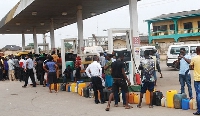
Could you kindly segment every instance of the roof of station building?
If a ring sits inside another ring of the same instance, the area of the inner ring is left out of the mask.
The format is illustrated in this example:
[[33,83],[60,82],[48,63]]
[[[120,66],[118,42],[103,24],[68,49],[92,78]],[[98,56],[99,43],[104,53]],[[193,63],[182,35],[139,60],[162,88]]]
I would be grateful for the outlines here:
[[150,19],[146,20],[146,22],[150,22],[161,21],[166,20],[177,19],[189,17],[193,17],[200,16],[200,9],[198,10],[184,11],[175,13],[163,14]]

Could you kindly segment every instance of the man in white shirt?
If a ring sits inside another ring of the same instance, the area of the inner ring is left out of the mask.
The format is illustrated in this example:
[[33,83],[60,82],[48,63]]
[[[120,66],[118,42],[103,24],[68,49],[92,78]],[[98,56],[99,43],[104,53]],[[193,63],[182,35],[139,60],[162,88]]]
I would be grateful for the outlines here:
[[8,64],[9,70],[9,74],[8,72],[9,76],[8,76],[10,81],[17,80],[15,79],[14,70],[14,63],[11,57],[12,56],[9,56]]
[[102,68],[102,73],[104,73],[104,67],[106,63],[106,60],[104,56],[104,53],[100,53],[100,64]]
[[102,86],[102,82],[101,78],[102,74],[102,70],[101,66],[97,61],[99,60],[98,56],[94,56],[93,60],[95,61],[89,65],[86,69],[86,71],[85,71],[88,76],[89,78],[90,76],[93,85],[93,89],[95,98],[95,102],[96,104],[100,103],[100,101],[98,99],[98,91],[96,90],[99,90],[100,94],[101,100],[101,104],[104,104],[105,103],[104,99],[103,90],[104,87]]
[[24,68],[25,60],[24,59],[26,58],[22,57],[21,58],[19,62],[20,70],[20,74],[19,78],[20,82],[24,80]]
[[28,55],[28,59],[26,61],[26,67],[24,69],[27,75],[26,75],[24,80],[25,82],[24,86],[21,87],[25,88],[27,86],[28,82],[29,75],[33,84],[33,87],[36,87],[36,82],[35,81],[33,69],[34,63],[32,59],[31,60],[32,55],[30,55],[32,54]]

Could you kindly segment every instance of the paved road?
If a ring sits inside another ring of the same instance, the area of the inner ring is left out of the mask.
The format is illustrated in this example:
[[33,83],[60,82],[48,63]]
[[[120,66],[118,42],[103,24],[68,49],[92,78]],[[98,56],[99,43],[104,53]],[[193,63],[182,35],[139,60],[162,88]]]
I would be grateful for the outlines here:
[[[22,88],[23,83],[18,81],[12,82],[6,81],[4,82],[0,82],[0,116],[57,116],[126,116],[130,115],[141,116],[192,116],[195,111],[193,110],[184,110],[161,107],[156,106],[152,109],[148,108],[148,106],[144,103],[142,109],[136,108],[136,103],[131,105],[135,107],[133,109],[125,110],[121,103],[118,107],[111,107],[111,110],[109,112],[105,112],[106,104],[94,104],[93,98],[87,98],[81,97],[77,94],[68,92],[50,93],[48,92],[48,88],[40,86],[33,88],[30,86],[26,88]],[[178,71],[173,71],[172,69],[165,66],[165,62],[162,62],[161,68],[162,68],[164,78],[158,78],[158,85],[155,89],[162,91],[165,95],[167,90],[171,89],[175,89],[179,91],[180,87],[178,80]]]

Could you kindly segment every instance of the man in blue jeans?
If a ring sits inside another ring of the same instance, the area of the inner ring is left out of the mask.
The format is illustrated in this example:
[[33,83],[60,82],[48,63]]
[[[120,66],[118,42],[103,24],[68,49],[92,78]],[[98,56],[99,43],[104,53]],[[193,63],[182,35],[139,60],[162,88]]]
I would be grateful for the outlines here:
[[178,60],[180,64],[179,77],[179,81],[181,85],[181,93],[185,93],[185,83],[187,84],[189,95],[190,99],[191,99],[193,98],[192,93],[191,81],[191,77],[190,72],[189,65],[191,61],[191,56],[186,54],[186,52],[185,48],[181,48],[180,51],[180,55],[178,56]]
[[194,69],[193,73],[194,71],[194,85],[196,93],[197,108],[197,112],[193,113],[195,115],[200,115],[200,47],[199,45],[196,49],[197,56],[196,56],[191,59],[191,63],[190,63],[192,68]]
[[[119,95],[119,91],[114,93],[115,105],[113,106],[118,107],[119,97],[120,93]],[[125,108],[126,102],[126,94],[125,96],[126,93],[122,90],[121,89],[122,99],[119,99],[123,101],[123,105]],[[132,106],[131,107],[132,109]]]

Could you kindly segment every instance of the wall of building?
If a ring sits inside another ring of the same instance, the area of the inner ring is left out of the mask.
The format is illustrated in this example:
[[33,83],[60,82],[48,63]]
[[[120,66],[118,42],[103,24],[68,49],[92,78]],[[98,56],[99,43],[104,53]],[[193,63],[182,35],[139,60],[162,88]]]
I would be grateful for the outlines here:
[[160,43],[171,43],[176,41],[172,38],[166,38],[164,39],[157,39],[153,40],[153,44]]
[[164,21],[154,22],[153,21],[152,26],[156,26],[167,25],[167,30],[171,30],[170,29],[169,25],[174,24],[173,20],[166,20]]
[[[193,32],[191,33],[197,33],[198,31],[198,21],[200,21],[200,16],[196,16],[198,17],[188,17],[180,19],[179,18],[177,22],[178,26],[178,33],[180,34],[187,33],[189,32],[185,32],[184,27],[184,23],[192,22],[193,28]],[[175,42],[174,38],[162,38],[164,39],[160,38],[162,39],[154,39],[152,42],[152,43],[154,46],[157,42],[160,47],[160,49],[159,50],[161,54],[166,54],[169,46],[173,44]],[[178,42],[184,42],[186,44],[191,44],[200,43],[200,36],[191,36],[189,37],[183,37],[178,39]],[[166,21],[162,21],[154,22],[153,21],[152,26],[156,26],[167,25],[167,28],[168,32],[169,32],[170,28],[170,25],[175,23],[174,22],[173,20],[164,20]],[[167,34],[169,35],[173,33],[169,33]],[[154,33],[153,36],[156,36]],[[157,36],[159,36],[158,34]]]
[[[193,28],[198,28],[198,21],[200,21],[200,16],[196,17],[188,17],[180,19],[179,19],[177,23],[178,23],[178,28],[179,32],[178,30],[179,33],[184,33],[184,29],[183,31],[184,27],[184,23],[191,22],[192,22],[193,26]],[[162,21],[154,22],[153,21],[152,26],[156,26],[167,25],[167,30],[171,30],[170,29],[169,25],[174,24],[173,20],[164,20],[166,21]],[[193,29],[194,33],[195,32],[198,30]]]
[[[190,17],[186,18],[183,18],[178,20],[178,29],[184,29],[184,25],[183,24],[188,22],[192,22],[193,28],[198,28],[198,21],[200,21],[200,17]],[[182,31],[182,33],[183,33],[183,32]]]
[[179,38],[178,42],[179,40],[179,42],[190,41],[198,41],[196,42],[200,41],[200,36],[195,36],[193,37],[189,37]]

